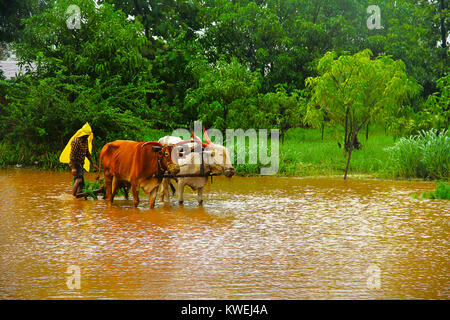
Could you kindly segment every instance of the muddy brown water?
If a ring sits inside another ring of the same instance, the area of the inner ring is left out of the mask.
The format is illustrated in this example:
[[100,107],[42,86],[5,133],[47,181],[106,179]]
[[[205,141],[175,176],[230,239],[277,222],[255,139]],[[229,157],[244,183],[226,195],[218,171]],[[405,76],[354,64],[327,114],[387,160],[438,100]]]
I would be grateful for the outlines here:
[[[184,207],[179,207],[174,198],[168,207],[157,201],[156,209],[149,211],[148,198],[144,198],[136,210],[130,200],[119,199],[110,207],[104,200],[74,200],[70,194],[71,178],[70,172],[64,173],[29,170],[1,170],[0,176],[0,299],[11,299],[234,299],[450,299],[449,254],[449,201],[412,199],[410,194],[434,189],[435,183],[384,181],[319,177],[315,178],[237,177],[230,179],[219,177],[206,187],[204,207],[199,208],[193,192],[186,192]],[[69,265],[80,269],[80,289],[68,286],[72,275],[68,270]],[[87,174],[87,180],[93,180],[93,175]]]

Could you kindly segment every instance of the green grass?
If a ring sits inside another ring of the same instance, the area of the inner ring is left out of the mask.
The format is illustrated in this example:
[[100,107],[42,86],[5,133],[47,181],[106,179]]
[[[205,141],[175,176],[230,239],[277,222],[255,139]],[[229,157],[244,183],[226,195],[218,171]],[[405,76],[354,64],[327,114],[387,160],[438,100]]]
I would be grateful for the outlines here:
[[87,195],[95,200],[98,200],[97,196],[92,192],[100,188],[100,186],[98,182],[97,181],[91,182],[85,180],[84,187],[83,185],[82,193],[86,193]]
[[450,135],[446,130],[439,133],[435,128],[428,131],[421,131],[418,135],[401,138],[394,146],[387,149],[390,155],[391,169],[392,175],[400,177],[417,177],[437,180],[449,178],[450,162]]
[[[377,126],[370,129],[369,140],[365,139],[365,132],[359,133],[358,138],[363,147],[359,150],[353,150],[348,173],[368,175],[384,178],[420,178],[434,180],[449,180],[448,169],[450,165],[450,146],[448,133],[443,133],[437,137],[435,130],[413,137],[405,138],[395,141],[392,136],[386,135],[382,126]],[[289,176],[344,175],[347,159],[347,152],[338,146],[338,137],[329,129],[324,133],[323,141],[320,130],[301,128],[287,130],[284,142],[280,146],[280,163],[278,175]],[[236,165],[237,175],[251,175],[258,174],[261,165]]]
[[[285,137],[284,143],[280,144],[280,165],[278,174],[284,176],[340,175],[344,173],[347,159],[347,154],[343,148],[339,148],[337,138],[331,131],[325,132],[323,140],[322,139],[320,130],[301,128],[287,130]],[[386,136],[382,128],[373,128],[367,142],[363,133],[357,137],[363,146],[361,150],[354,150],[352,154],[349,170],[350,174],[366,174],[384,176],[386,172],[387,162],[389,155],[385,148],[394,145],[394,139],[390,136]],[[260,165],[236,165],[238,175],[250,175],[259,173]]]
[[[441,182],[436,186],[435,191],[427,192],[422,192],[419,197],[421,198],[430,199],[445,199],[450,200],[450,184],[447,184],[443,182]],[[415,192],[412,196],[413,199],[417,199],[418,197],[416,193]]]
[[[280,159],[278,175],[283,176],[343,175],[345,170],[347,154],[338,144],[338,139],[331,129],[327,129],[322,140],[320,129],[293,128],[286,132],[284,142],[280,144]],[[370,127],[370,138],[366,141],[364,131],[357,137],[362,145],[362,149],[353,151],[349,168],[349,174],[369,175],[382,178],[425,178],[419,175],[401,175],[394,173],[396,164],[392,156],[392,150],[400,141],[395,142],[392,136],[386,135],[382,126]],[[10,165],[21,164],[25,166],[35,166],[46,169],[68,170],[67,165],[58,163],[58,159],[60,150],[49,152],[43,155],[34,155],[33,151],[20,149],[0,143],[0,167]],[[242,165],[235,165],[237,175],[246,176],[259,175],[261,167],[266,167],[260,164],[246,164]],[[163,136],[169,133],[158,130],[149,129],[141,139],[148,141],[156,141]],[[97,159],[101,148],[97,146],[94,149],[94,160],[98,163]],[[441,180],[447,180],[449,177],[440,177]]]

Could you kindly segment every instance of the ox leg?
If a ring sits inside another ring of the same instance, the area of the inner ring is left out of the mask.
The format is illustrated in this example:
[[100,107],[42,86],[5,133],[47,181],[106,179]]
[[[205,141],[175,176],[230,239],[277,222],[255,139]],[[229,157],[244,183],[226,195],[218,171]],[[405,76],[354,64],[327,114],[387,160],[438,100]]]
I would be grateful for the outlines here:
[[135,207],[137,207],[139,203],[139,193],[137,188],[133,183],[132,187],[133,201]]
[[123,184],[119,184],[119,188],[122,187],[124,192],[124,196],[126,200],[129,200],[129,186],[124,183]]
[[183,196],[185,183],[184,182],[184,181],[180,179],[178,185],[178,200],[180,205],[182,205],[184,200]]
[[203,204],[202,193],[203,195],[203,188],[199,188],[198,191],[198,200],[199,206],[202,206]]
[[113,202],[115,195],[119,186],[119,182],[117,178],[115,177],[113,177],[112,182],[112,187],[111,198],[110,198],[111,203]]
[[168,178],[164,178],[161,184],[161,190],[160,201],[163,202],[166,197],[167,201],[170,201],[168,190],[168,183],[169,179]]
[[159,193],[160,191],[160,201],[163,202],[164,202],[164,191],[165,193],[164,186],[164,179],[160,186]]
[[105,174],[104,179],[105,179],[106,193],[106,197],[109,202],[112,203],[112,183],[113,177]]
[[165,179],[164,184],[164,195],[167,199],[168,202],[170,202],[170,198],[169,189],[170,178],[166,178],[168,179]]
[[167,197],[167,200],[170,201],[170,188],[171,180],[169,177],[165,182],[164,190],[165,192],[165,197]]
[[150,193],[149,198],[149,200],[150,208],[154,208],[156,200],[157,193],[158,187],[157,185]]

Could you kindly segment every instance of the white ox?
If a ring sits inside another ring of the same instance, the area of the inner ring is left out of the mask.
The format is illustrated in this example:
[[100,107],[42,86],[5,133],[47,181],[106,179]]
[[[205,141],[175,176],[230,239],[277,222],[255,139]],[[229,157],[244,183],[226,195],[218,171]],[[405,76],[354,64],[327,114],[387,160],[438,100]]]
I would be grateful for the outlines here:
[[[192,190],[197,190],[198,194],[198,202],[201,206],[203,202],[202,195],[203,189],[208,180],[207,174],[211,173],[219,175],[223,173],[226,177],[230,177],[234,175],[234,168],[231,163],[229,153],[225,147],[217,144],[212,143],[205,131],[204,133],[207,144],[202,143],[200,139],[193,135],[194,140],[183,141],[182,139],[172,136],[166,136],[157,141],[163,145],[180,145],[189,151],[182,157],[177,160],[180,167],[180,171],[177,175],[178,185],[178,202],[183,205],[183,198],[184,188],[187,184]],[[163,203],[166,197],[167,202],[170,200],[169,189],[170,178],[164,178],[161,187],[160,199]],[[200,143],[202,146],[202,153],[196,152],[196,145],[200,151]],[[192,175],[195,177],[181,177],[184,175]],[[199,160],[201,155],[204,157],[202,162]],[[202,172],[206,176],[200,176]],[[198,175],[196,178],[194,175]]]

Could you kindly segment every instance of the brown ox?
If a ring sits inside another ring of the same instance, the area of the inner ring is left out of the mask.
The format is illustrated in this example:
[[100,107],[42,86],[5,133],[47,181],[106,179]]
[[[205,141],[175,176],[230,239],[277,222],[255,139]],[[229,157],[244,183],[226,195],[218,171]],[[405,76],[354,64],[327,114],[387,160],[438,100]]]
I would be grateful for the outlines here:
[[157,142],[139,142],[118,140],[106,144],[102,149],[100,155],[101,166],[103,164],[106,188],[106,197],[112,204],[116,191],[120,184],[131,186],[133,197],[134,205],[138,207],[139,201],[138,191],[141,187],[149,196],[150,204],[150,208],[154,207],[158,187],[162,181],[162,176],[167,169],[171,174],[175,174],[179,172],[179,166],[173,162],[171,155],[173,146],[168,146],[164,147]]

